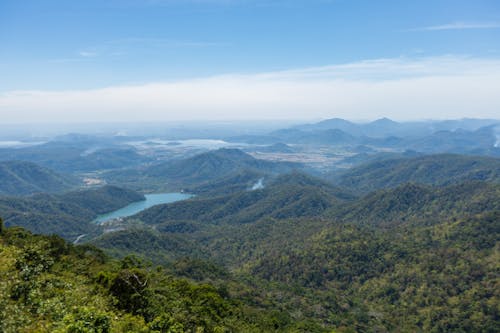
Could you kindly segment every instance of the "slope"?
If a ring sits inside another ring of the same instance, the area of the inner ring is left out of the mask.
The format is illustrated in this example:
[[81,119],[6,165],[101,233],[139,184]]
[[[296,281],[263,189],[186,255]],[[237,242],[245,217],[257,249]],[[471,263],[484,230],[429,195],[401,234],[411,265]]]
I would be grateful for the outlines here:
[[227,223],[238,224],[254,222],[263,217],[282,218],[308,216],[318,216],[334,204],[353,199],[352,195],[318,179],[299,173],[294,173],[290,175],[283,175],[277,178],[265,188],[257,190],[243,191],[228,195],[209,198],[202,197],[175,203],[155,206],[138,214],[134,217],[148,224],[159,224],[167,221],[184,220],[189,220],[208,223]]
[[[54,236],[36,236],[20,228],[10,228],[2,229],[0,220],[0,308],[0,331],[5,332],[205,332],[292,332],[298,324],[286,313],[258,304],[259,300],[243,301],[239,299],[238,290],[245,289],[245,285],[230,281],[218,280],[216,284],[205,281],[198,282],[174,276],[172,270],[149,266],[130,256],[120,261],[111,261],[97,248],[86,246],[73,246]],[[185,260],[174,267],[176,272],[188,272],[190,267],[206,272],[213,266],[192,263]],[[222,274],[212,271],[211,275],[217,277]]]
[[[240,188],[245,188],[252,181],[256,181],[263,176],[272,176],[304,168],[303,164],[288,162],[274,162],[256,159],[240,150],[222,148],[179,160],[165,162],[139,169],[132,169],[110,172],[104,175],[109,183],[133,188],[178,191],[187,190],[195,191],[198,187],[202,193],[208,188],[216,189],[215,182]],[[231,180],[235,183],[228,184],[227,180]],[[257,173],[258,177],[250,176]]]
[[59,195],[39,194],[22,198],[14,197],[0,197],[0,213],[7,226],[22,226],[36,233],[49,234],[57,234],[67,239],[73,240],[81,234],[93,233],[97,230],[97,226],[91,222],[97,215],[117,209],[135,201],[143,200],[144,197],[132,191],[109,186],[100,188],[77,191]]
[[406,182],[411,182],[434,185],[444,185],[467,180],[476,180],[498,182],[500,181],[500,159],[491,157],[487,157],[445,154],[437,154],[411,158],[393,159],[371,162],[352,168],[337,176],[334,182],[340,186],[363,192],[367,192],[382,188],[390,188]]
[[69,176],[60,174],[31,162],[17,161],[5,161],[0,163],[0,195],[27,195],[39,192],[44,192],[53,193],[65,191],[77,186],[78,180]]

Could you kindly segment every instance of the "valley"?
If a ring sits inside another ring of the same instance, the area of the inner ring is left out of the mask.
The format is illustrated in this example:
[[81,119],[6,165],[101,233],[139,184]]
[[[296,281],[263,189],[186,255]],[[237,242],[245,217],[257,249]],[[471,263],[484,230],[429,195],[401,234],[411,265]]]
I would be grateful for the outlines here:
[[[246,136],[194,138],[71,134],[47,139],[44,144],[0,148],[0,212],[4,231],[0,237],[2,277],[14,280],[0,284],[2,306],[0,330],[13,331],[25,327],[36,330],[43,315],[52,329],[88,318],[90,311],[120,332],[126,322],[133,331],[184,332],[202,328],[211,333],[221,329],[238,332],[336,332],[497,331],[498,327],[498,242],[500,230],[500,153],[494,139],[497,123],[487,120],[461,120],[430,123],[398,123],[385,119],[362,125],[336,119]],[[59,273],[73,278],[72,286],[86,300],[90,289],[98,290],[87,307],[75,301],[64,317],[56,317],[57,308],[69,303],[64,293],[43,291],[44,282],[57,283]],[[40,265],[44,267],[32,275],[34,284],[24,285],[22,265]],[[144,291],[127,290],[132,275],[152,282],[153,286],[135,286]],[[7,312],[15,308],[22,312],[16,319]],[[22,259],[36,252],[37,260]],[[43,295],[52,303],[44,304],[38,295]],[[171,310],[175,298],[183,300]]]

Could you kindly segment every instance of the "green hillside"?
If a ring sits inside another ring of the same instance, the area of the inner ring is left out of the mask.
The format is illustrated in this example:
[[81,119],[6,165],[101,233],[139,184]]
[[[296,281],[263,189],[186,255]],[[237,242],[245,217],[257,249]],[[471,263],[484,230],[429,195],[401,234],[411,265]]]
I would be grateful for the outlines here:
[[[496,332],[500,328],[498,322],[500,299],[498,284],[498,242],[500,230],[500,185],[482,182],[468,182],[447,186],[405,184],[393,189],[382,190],[359,198],[340,199],[329,193],[337,189],[312,178],[293,175],[282,178],[280,183],[268,185],[265,189],[209,199],[198,199],[155,207],[136,216],[129,222],[140,221],[149,223],[137,228],[108,234],[95,242],[117,254],[129,251],[164,262],[170,262],[186,256],[212,261],[234,273],[238,280],[249,284],[278,309],[301,321],[311,321],[323,327],[344,332],[428,332],[469,331]],[[313,193],[329,202],[326,208],[310,214],[300,214],[315,206],[316,198]],[[307,197],[306,201],[296,200],[299,192]]]
[[335,183],[344,187],[363,192],[369,192],[377,189],[394,187],[400,184],[410,182],[434,185],[444,185],[469,180],[475,180],[500,182],[500,159],[487,157],[446,154],[439,154],[437,155],[430,155],[413,158],[392,159],[370,162],[348,170],[336,177]]
[[333,205],[354,198],[349,193],[335,188],[321,180],[299,173],[294,173],[289,175],[284,175],[277,178],[264,189],[243,191],[229,195],[206,198],[202,197],[170,204],[156,206],[142,212],[134,217],[148,224],[156,224],[167,221],[184,220],[190,220],[214,224],[221,223],[237,224],[254,222],[263,217],[282,218],[308,216],[317,216]]
[[[171,271],[146,265],[131,257],[118,261],[111,261],[98,249],[86,246],[72,246],[57,237],[35,236],[20,228],[2,229],[0,225],[0,332],[7,332],[151,332],[286,332],[295,331],[293,321],[285,314],[239,301],[231,295],[232,284],[198,282],[174,276]],[[175,272],[184,273],[192,271],[204,272],[212,269],[211,265],[197,265],[185,260],[173,266]],[[215,269],[211,275],[217,276],[221,273]]]
[[[495,171],[496,159],[436,155],[403,160],[383,161],[386,174],[400,174],[392,185],[358,197],[325,181],[298,172],[260,177],[262,187],[254,190],[248,189],[259,173],[242,173],[234,179],[228,175],[216,179],[212,186],[207,183],[206,192],[188,200],[152,207],[117,224],[115,230],[98,236],[97,226],[88,223],[97,214],[143,198],[135,192],[110,186],[60,195],[39,195],[18,198],[8,197],[0,199],[0,211],[8,226],[17,219],[35,231],[59,233],[72,240],[79,234],[88,233],[92,244],[123,260],[110,261],[90,246],[69,246],[56,237],[33,236],[17,228],[7,228],[1,238],[0,281],[0,321],[7,331],[67,331],[74,325],[84,325],[73,331],[93,331],[85,325],[108,325],[100,331],[219,332],[494,332],[500,331],[499,254],[500,224],[500,188]],[[130,253],[162,267],[157,268],[130,258]],[[69,300],[67,289],[80,296]]]
[[98,214],[102,214],[113,211],[133,202],[145,200],[145,196],[134,191],[129,190],[114,186],[107,185],[95,189],[74,191],[66,193],[60,196],[61,200],[74,203],[91,210]]
[[78,180],[66,175],[59,174],[53,171],[30,162],[18,161],[6,161],[0,163],[0,195],[26,195],[43,192],[48,193],[54,193],[66,191],[78,185]]
[[[185,190],[190,189],[204,193],[209,191],[223,193],[228,180],[232,182],[230,186],[241,190],[246,188],[253,180],[257,181],[262,176],[273,176],[304,168],[303,164],[288,162],[274,162],[256,159],[240,150],[222,148],[183,159],[165,162],[137,169],[131,169],[111,172],[103,174],[109,183],[138,189]],[[253,175],[259,175],[256,179]]]
[[25,197],[0,197],[0,213],[7,226],[21,226],[33,232],[45,234],[56,234],[73,241],[78,235],[96,232],[97,226],[92,221],[97,215],[115,210],[130,203],[145,199],[142,195],[132,191],[111,186],[105,186],[100,188],[81,190],[58,195],[41,194]]
[[61,172],[68,173],[97,171],[109,169],[114,169],[135,166],[148,161],[148,159],[129,146],[114,145],[94,138],[79,140],[77,137],[76,140],[57,140],[48,142],[40,145],[18,148],[0,148],[0,161],[16,160],[32,162],[47,168]]

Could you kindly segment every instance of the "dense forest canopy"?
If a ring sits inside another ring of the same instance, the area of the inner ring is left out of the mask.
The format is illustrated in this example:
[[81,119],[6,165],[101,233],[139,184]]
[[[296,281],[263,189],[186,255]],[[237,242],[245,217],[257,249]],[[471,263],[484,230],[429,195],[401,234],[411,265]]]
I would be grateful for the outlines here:
[[[247,141],[257,140],[260,144],[202,151],[179,148],[182,143],[170,142],[156,151],[148,142],[135,148],[140,156],[130,155],[134,163],[95,170],[90,155],[105,156],[103,163],[126,151],[121,140],[118,146],[91,150],[97,139],[77,136],[64,137],[62,142],[43,145],[41,150],[86,151],[63,169],[72,170],[71,163],[85,163],[84,171],[72,171],[67,175],[30,162],[2,162],[5,194],[0,197],[0,331],[97,332],[499,332],[499,299],[500,164],[494,148],[481,152],[483,156],[443,153],[430,155],[416,151],[385,151],[390,144],[402,144],[403,140],[379,136],[368,139],[359,134],[368,129],[336,120],[318,124],[322,133],[317,133],[313,125],[276,131],[265,137],[246,137]],[[195,194],[188,199],[147,208],[132,216],[115,219],[101,225],[94,222],[97,216],[147,199],[142,193],[180,191]],[[383,133],[389,129],[398,133],[398,124],[385,120],[372,125]],[[11,154],[43,160],[34,147]],[[165,157],[165,149],[173,149],[175,157]],[[472,128],[476,136],[491,132]],[[338,145],[333,148],[323,145],[332,139]],[[349,134],[328,126],[343,126]],[[459,141],[464,131],[452,134]],[[277,143],[261,144],[268,139]]]

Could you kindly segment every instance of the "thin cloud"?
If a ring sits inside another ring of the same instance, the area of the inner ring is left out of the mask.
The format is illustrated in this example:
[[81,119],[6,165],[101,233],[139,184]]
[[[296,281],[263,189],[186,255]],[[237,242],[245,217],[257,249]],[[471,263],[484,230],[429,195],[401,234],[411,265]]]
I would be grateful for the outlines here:
[[451,118],[474,117],[497,118],[500,107],[500,59],[487,59],[447,56],[421,59],[379,59],[338,65],[253,74],[235,74],[192,79],[127,86],[114,86],[101,89],[65,91],[11,91],[0,94],[0,111],[4,122],[22,122],[26,119],[43,122],[134,121],[224,120],[265,119],[295,119],[341,117],[353,119],[370,119],[385,116],[401,120],[432,118]]
[[122,47],[139,46],[157,48],[163,47],[168,48],[191,47],[206,47],[226,45],[225,43],[204,41],[180,40],[164,38],[146,37],[131,37],[127,38],[105,41],[101,46],[97,46],[96,48],[103,47],[103,48],[120,46]]
[[79,54],[82,57],[88,58],[91,57],[96,57],[98,54],[96,52],[84,51],[80,51]]
[[127,38],[108,40],[96,45],[86,47],[84,51],[78,52],[79,56],[86,58],[90,58],[99,56],[103,57],[110,56],[121,56],[135,53],[147,50],[160,52],[166,49],[197,48],[203,48],[225,46],[229,44],[219,42],[192,40],[180,40],[164,38],[144,37],[131,37]]
[[432,31],[453,30],[457,30],[478,29],[493,29],[500,28],[500,22],[481,22],[483,23],[478,22],[474,23],[472,22],[466,23],[468,22],[455,22],[441,25],[430,26],[419,28],[411,29],[408,31]]

